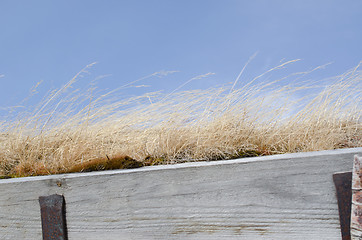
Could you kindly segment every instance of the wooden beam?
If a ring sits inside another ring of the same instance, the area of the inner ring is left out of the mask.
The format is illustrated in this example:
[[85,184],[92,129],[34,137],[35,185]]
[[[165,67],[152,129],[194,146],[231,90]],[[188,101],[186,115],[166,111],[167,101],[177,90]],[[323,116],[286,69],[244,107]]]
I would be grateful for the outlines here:
[[362,153],[362,148],[305,153],[289,154],[222,161],[191,163],[163,166],[146,167],[135,169],[58,175],[0,180],[0,239],[41,239],[42,235],[38,197],[54,194],[63,195],[67,203],[67,217],[68,239],[105,240],[110,239],[166,239],[170,240],[183,239],[207,240],[220,239],[276,239],[280,240],[317,239],[341,240],[337,203],[332,175],[336,172],[352,171],[353,155]]

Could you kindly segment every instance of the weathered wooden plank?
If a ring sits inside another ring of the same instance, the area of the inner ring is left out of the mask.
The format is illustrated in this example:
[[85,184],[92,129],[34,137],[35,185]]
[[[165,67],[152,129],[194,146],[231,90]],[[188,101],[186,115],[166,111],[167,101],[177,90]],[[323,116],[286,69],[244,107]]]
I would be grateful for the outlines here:
[[354,158],[353,170],[352,175],[352,195],[351,218],[351,239],[354,240],[358,240],[362,239],[362,157],[360,157],[356,155]]
[[41,224],[38,197],[54,194],[65,195],[68,235],[69,239],[180,239],[312,239],[340,239],[340,231],[337,204],[332,174],[341,171],[351,171],[354,154],[362,153],[362,148],[272,156],[202,163],[192,163],[164,166],[147,167],[138,169],[60,175],[0,180],[0,239],[41,239]]

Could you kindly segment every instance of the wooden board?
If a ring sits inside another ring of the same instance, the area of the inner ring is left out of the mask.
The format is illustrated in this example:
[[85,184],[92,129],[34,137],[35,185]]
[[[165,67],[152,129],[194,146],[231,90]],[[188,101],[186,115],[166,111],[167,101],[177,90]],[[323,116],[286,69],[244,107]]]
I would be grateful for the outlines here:
[[362,153],[362,148],[280,155],[233,160],[148,167],[137,169],[47,176],[0,180],[0,239],[41,239],[41,224],[38,197],[57,193],[64,195],[66,203],[66,214],[69,239],[103,239],[202,239],[206,240],[219,239],[319,239],[341,239],[335,189],[332,178],[333,172],[352,171],[353,155]]

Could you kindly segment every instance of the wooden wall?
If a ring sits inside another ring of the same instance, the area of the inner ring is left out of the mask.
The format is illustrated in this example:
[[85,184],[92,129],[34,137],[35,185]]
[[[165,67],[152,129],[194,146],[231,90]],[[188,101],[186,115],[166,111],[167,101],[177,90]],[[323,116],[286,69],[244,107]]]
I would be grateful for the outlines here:
[[38,198],[56,193],[64,195],[66,203],[66,214],[69,240],[84,239],[100,240],[113,239],[202,239],[206,240],[219,239],[276,239],[280,240],[313,239],[341,239],[336,196],[332,176],[335,172],[352,171],[353,157],[356,153],[362,155],[362,148],[280,155],[223,161],[191,163],[163,166],[146,167],[138,169],[58,175],[0,180],[0,239],[41,239],[42,234],[41,229],[40,208]]

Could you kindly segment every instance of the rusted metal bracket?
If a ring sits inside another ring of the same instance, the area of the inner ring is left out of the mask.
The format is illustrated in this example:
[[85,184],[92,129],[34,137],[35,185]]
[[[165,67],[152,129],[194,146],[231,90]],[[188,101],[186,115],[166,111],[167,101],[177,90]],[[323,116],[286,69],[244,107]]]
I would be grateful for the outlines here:
[[351,239],[354,240],[361,240],[362,238],[362,158],[357,155],[354,156],[354,157],[352,177],[352,198],[351,203],[352,201],[351,212],[351,226],[350,224],[351,232]]
[[338,204],[340,224],[341,230],[342,240],[351,240],[350,231],[351,208],[351,204],[352,192],[351,188],[352,178],[352,172],[346,172],[344,173],[339,173],[333,174],[333,179],[336,189]]
[[342,240],[362,240],[362,158],[355,154],[353,164],[353,171],[351,172],[337,173],[333,174],[333,180],[336,188],[336,192],[338,203],[339,214],[340,224],[341,230]]
[[54,194],[49,196],[39,196],[39,200],[41,212],[42,230],[43,240],[67,240],[67,233],[65,213],[65,201],[63,195]]

